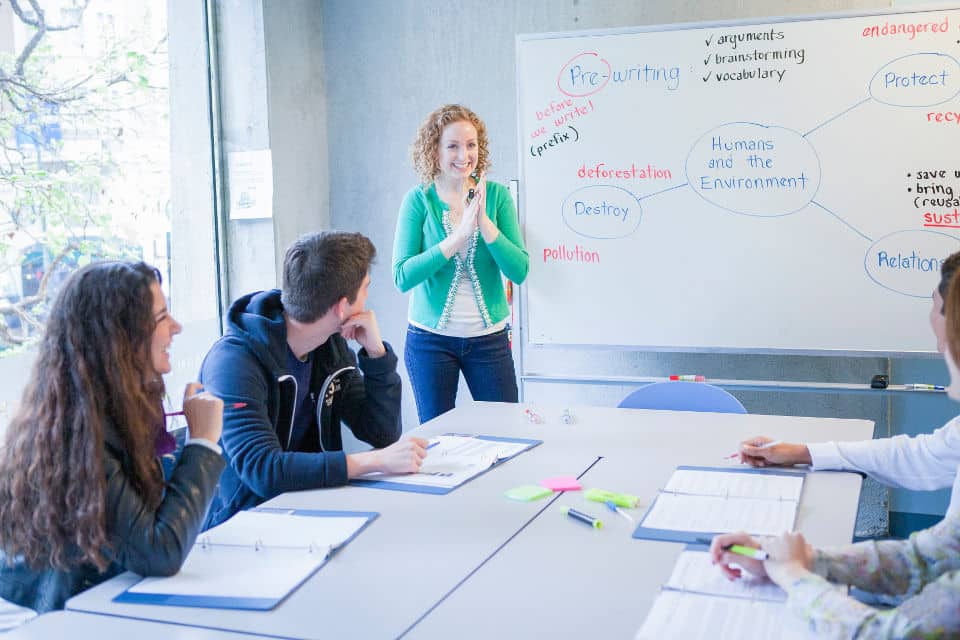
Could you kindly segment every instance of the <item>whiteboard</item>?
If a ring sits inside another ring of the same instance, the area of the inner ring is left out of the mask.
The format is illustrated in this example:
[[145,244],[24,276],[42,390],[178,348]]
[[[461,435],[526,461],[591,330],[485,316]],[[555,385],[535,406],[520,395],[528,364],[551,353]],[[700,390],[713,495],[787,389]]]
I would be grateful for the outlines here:
[[523,292],[527,343],[700,351],[903,354],[935,351],[927,317],[941,262],[960,246],[960,8],[899,13],[670,26],[625,31],[522,35],[517,40],[521,193],[524,233],[532,264]]

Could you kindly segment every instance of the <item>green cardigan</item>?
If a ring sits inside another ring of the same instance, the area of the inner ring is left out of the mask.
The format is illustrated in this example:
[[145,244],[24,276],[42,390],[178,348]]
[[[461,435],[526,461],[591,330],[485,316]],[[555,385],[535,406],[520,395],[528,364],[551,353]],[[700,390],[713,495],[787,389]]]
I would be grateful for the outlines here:
[[522,240],[515,207],[507,188],[497,183],[487,181],[485,211],[500,231],[495,242],[487,244],[477,230],[467,244],[466,260],[456,254],[448,260],[443,255],[438,244],[451,232],[448,207],[440,199],[433,185],[415,187],[407,193],[400,208],[393,253],[393,271],[395,284],[402,293],[413,289],[408,315],[410,320],[425,326],[442,329],[448,320],[462,270],[466,269],[473,283],[480,312],[486,326],[491,326],[505,319],[509,313],[501,273],[515,283],[521,283],[528,273],[529,257]]

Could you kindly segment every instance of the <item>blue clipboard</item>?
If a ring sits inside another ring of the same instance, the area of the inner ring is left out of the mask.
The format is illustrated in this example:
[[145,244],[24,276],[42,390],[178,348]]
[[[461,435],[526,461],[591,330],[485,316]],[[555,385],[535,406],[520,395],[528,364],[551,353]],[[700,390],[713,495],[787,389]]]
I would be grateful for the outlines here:
[[349,484],[357,486],[384,489],[388,490],[443,495],[447,494],[466,483],[482,475],[521,454],[541,444],[542,440],[459,433],[447,433],[442,435],[451,436],[470,437],[487,441],[511,443],[520,443],[528,445],[523,449],[507,457],[499,459],[488,467],[453,487],[442,487],[419,485],[390,480],[391,481],[358,478],[350,480]]
[[[658,495],[646,510],[632,536],[633,538],[660,541],[684,543],[691,545],[709,545],[715,535],[727,532],[719,532],[689,531],[646,527],[644,523],[648,515],[654,510],[656,503],[660,496]],[[676,470],[687,470],[730,473],[736,473],[800,477],[804,480],[808,472],[783,469],[770,469],[696,466],[679,466]]]
[[[288,589],[278,597],[245,597],[206,595],[197,595],[178,593],[146,593],[132,592],[128,589],[113,598],[113,602],[128,604],[140,604],[242,610],[257,610],[264,611],[273,609],[310,578],[332,557],[338,553],[379,516],[378,512],[258,508],[252,511],[291,515],[328,518],[344,517],[359,518],[366,518],[365,522],[348,538],[329,552],[312,570],[301,579],[295,582],[291,581]],[[260,549],[251,545],[248,549],[250,553],[258,553]],[[264,549],[269,549],[269,545],[264,545]],[[134,588],[139,582],[129,587]],[[195,547],[201,543],[195,543]]]

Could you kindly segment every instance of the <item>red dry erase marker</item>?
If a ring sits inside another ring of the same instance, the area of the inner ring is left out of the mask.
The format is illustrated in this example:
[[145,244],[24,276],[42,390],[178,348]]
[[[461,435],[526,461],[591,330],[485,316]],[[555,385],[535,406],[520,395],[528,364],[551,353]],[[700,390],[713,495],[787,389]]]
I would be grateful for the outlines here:
[[[248,405],[244,402],[237,402],[229,405],[225,405],[224,409],[234,409],[243,408]],[[163,414],[166,416],[171,416],[184,415],[184,411],[182,410]]]
[[706,378],[702,375],[673,375],[669,376],[669,381],[685,381],[704,382]]

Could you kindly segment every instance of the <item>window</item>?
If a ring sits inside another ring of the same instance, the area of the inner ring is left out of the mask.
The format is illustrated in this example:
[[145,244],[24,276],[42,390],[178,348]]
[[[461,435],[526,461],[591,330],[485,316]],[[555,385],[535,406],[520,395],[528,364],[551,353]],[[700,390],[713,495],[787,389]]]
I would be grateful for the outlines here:
[[[207,68],[192,58],[206,49],[206,27],[202,3],[169,3],[169,11],[177,12],[173,35],[169,33],[167,0],[12,0],[0,4],[0,297],[0,425],[3,429],[21,394],[31,352],[43,330],[45,311],[61,283],[71,272],[90,261],[111,258],[141,259],[160,269],[172,311],[185,326],[185,351],[175,350],[174,374],[183,379],[194,379],[200,357],[219,332],[216,283],[193,286],[175,261],[189,261],[193,270],[216,277],[212,181],[182,179],[171,169],[178,155],[189,155],[194,166],[198,157],[211,166]],[[180,145],[172,156],[171,142],[181,125],[197,143]],[[171,396],[179,403],[180,390],[168,379]],[[170,59],[184,59],[172,76]]]

